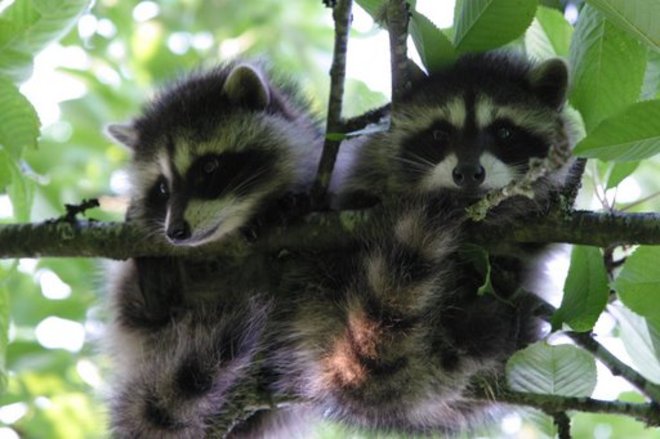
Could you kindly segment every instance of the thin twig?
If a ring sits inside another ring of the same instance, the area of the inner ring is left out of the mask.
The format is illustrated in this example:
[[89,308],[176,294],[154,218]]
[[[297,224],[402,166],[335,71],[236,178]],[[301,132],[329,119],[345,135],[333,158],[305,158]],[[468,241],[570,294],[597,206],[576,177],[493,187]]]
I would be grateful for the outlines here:
[[333,17],[335,24],[335,38],[332,65],[330,71],[331,82],[326,125],[326,135],[322,155],[317,172],[317,176],[312,193],[313,205],[319,207],[325,206],[327,191],[341,140],[342,129],[341,118],[344,90],[348,36],[351,20],[352,0],[337,0],[333,10]]
[[602,413],[627,415],[646,423],[651,426],[660,426],[660,410],[656,404],[650,403],[629,403],[617,401],[605,401],[584,397],[568,397],[553,395],[545,395],[504,390],[494,395],[496,401],[510,404],[521,405],[537,408],[547,413],[556,413],[571,410],[594,413]]
[[553,419],[554,423],[557,427],[558,433],[558,439],[571,439],[571,421],[566,412],[563,411],[558,413],[553,414]]
[[646,396],[656,403],[660,403],[660,386],[649,381],[630,367],[624,363],[612,354],[589,334],[585,333],[571,332],[565,333],[578,345],[591,353],[605,365],[611,372],[614,376],[620,376],[630,383]]
[[562,190],[562,195],[564,199],[565,205],[568,208],[572,208],[574,204],[581,186],[582,178],[586,168],[587,159],[582,158],[578,158],[572,166],[568,177]]
[[377,123],[391,112],[391,106],[388,102],[388,104],[371,110],[361,115],[352,118],[346,119],[341,122],[341,132],[348,133],[360,130],[366,127],[367,125]]
[[660,191],[659,191],[636,201],[632,202],[621,208],[617,211],[624,212],[643,203],[659,196],[660,196]]
[[391,62],[392,86],[392,110],[396,114],[398,104],[406,92],[410,89],[411,85],[408,73],[407,41],[408,33],[409,12],[406,0],[389,0],[386,10],[386,18],[389,35]]
[[547,157],[543,159],[531,159],[527,173],[520,179],[512,182],[501,188],[490,192],[480,200],[466,209],[468,216],[475,221],[482,221],[486,216],[489,210],[497,206],[504,201],[509,198],[520,195],[530,198],[534,198],[534,190],[533,185],[540,179],[560,169],[565,166],[571,158],[571,152],[569,142],[564,142],[560,144],[553,145],[550,149]]

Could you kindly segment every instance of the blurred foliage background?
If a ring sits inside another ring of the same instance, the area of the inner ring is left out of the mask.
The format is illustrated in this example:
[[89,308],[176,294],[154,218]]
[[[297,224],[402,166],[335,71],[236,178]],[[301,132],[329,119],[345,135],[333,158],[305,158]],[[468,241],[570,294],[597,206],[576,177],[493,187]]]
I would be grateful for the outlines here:
[[[36,109],[42,126],[38,147],[23,150],[20,170],[23,177],[6,186],[8,195],[0,195],[0,222],[38,221],[63,215],[65,203],[78,203],[85,198],[100,198],[101,208],[88,211],[87,216],[101,220],[122,220],[128,178],[121,169],[128,160],[128,152],[104,138],[103,127],[110,122],[126,120],[136,113],[155,88],[187,71],[237,56],[265,58],[283,74],[300,84],[313,109],[322,117],[327,98],[333,36],[331,13],[320,0],[291,2],[276,0],[189,0],[175,1],[99,0],[89,7],[87,2],[69,2],[73,10],[70,31],[12,76]],[[111,365],[101,350],[106,314],[103,261],[43,258],[0,262],[0,309],[11,311],[0,316],[0,325],[9,322],[9,338],[6,345],[6,389],[0,396],[0,438],[84,438],[107,437],[104,398]],[[389,81],[387,38],[366,14],[357,5],[349,49],[349,74],[345,115],[353,115],[386,102]],[[659,433],[625,417],[583,414],[575,417],[574,438],[629,438],[660,437]],[[660,191],[658,160],[644,162],[641,169],[619,186],[618,203],[632,203]],[[534,428],[517,415],[508,415],[494,430],[483,433],[484,437],[543,437],[552,431],[544,419]],[[441,27],[451,26],[452,1],[418,1],[416,5]],[[588,195],[582,201],[586,207],[603,207],[598,198],[590,196],[612,170],[608,165],[591,166],[586,181]],[[347,433],[325,424],[316,431],[319,438],[344,437]],[[656,197],[630,208],[634,210],[659,210]],[[599,197],[613,202],[615,187],[606,194],[602,189]],[[2,0],[0,11],[10,10],[13,0]],[[565,10],[566,4],[552,1],[544,3]],[[570,4],[566,15],[577,7]],[[40,7],[48,2],[33,2]]]

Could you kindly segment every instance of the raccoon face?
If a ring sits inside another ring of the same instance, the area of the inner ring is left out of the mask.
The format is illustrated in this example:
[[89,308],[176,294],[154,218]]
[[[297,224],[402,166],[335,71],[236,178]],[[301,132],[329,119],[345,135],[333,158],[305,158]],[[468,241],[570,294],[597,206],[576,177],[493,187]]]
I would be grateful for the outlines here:
[[[496,77],[499,72],[481,72],[493,75],[480,83],[478,76],[472,71],[473,77],[460,77],[455,72],[436,78],[421,86],[408,102],[401,105],[400,115],[394,119],[392,136],[396,146],[392,164],[400,186],[413,184],[413,190],[425,192],[450,189],[477,196],[491,189],[500,188],[523,176],[528,169],[530,158],[546,156],[552,145],[566,140],[561,111],[567,84],[567,72],[565,64],[559,60],[552,60],[521,73],[519,78]],[[472,70],[485,66],[474,63]],[[486,58],[481,63],[499,61]],[[511,62],[503,58],[498,62]]]
[[[201,152],[189,155],[194,149],[189,146],[175,147],[174,158],[164,154],[159,161],[161,173],[149,189],[149,203],[155,217],[160,218],[165,235],[171,243],[179,245],[197,245],[221,238],[245,224],[252,216],[262,202],[271,193],[288,185],[287,170],[277,165],[284,159],[266,145],[246,145],[246,149],[235,151],[217,151],[203,147]],[[185,145],[186,141],[175,142]]]
[[143,116],[127,126],[114,124],[108,130],[112,137],[130,146],[134,152],[132,172],[134,192],[128,216],[141,222],[154,232],[165,236],[172,244],[193,246],[219,239],[246,224],[266,202],[283,194],[301,179],[298,165],[313,149],[314,138],[309,125],[287,108],[287,104],[254,67],[242,64],[214,71],[204,76],[193,76],[156,100]]

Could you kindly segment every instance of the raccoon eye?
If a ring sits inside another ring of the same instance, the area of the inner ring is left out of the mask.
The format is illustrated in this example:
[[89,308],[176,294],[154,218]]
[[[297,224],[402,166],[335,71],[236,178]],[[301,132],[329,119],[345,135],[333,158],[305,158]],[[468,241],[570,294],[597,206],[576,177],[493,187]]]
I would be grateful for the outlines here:
[[204,163],[203,167],[203,171],[207,174],[211,174],[217,170],[219,166],[219,162],[218,162],[217,158],[210,158]]
[[436,141],[445,141],[449,138],[449,133],[445,130],[441,129],[434,129],[432,133],[433,139]]
[[157,189],[157,194],[159,198],[163,200],[167,200],[169,197],[169,190],[167,184],[167,182],[163,179],[161,179],[158,184]]
[[498,139],[505,141],[507,141],[511,139],[514,135],[514,129],[510,127],[506,126],[501,126],[497,128],[495,133]]

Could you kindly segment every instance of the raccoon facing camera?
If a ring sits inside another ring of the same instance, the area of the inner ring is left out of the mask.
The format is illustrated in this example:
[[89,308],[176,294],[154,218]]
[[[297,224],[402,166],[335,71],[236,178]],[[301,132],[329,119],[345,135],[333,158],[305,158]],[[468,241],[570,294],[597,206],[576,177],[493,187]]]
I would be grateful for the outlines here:
[[[526,174],[531,158],[545,158],[553,145],[574,145],[576,129],[567,114],[565,106],[568,78],[567,66],[561,59],[552,59],[536,64],[512,53],[492,52],[463,56],[454,64],[418,80],[393,114],[390,131],[369,136],[358,151],[344,190],[344,198],[348,199],[352,193],[364,193],[384,199],[409,194],[449,194],[461,205],[465,206],[480,198],[488,191],[501,188]],[[552,191],[564,183],[570,168],[569,162],[561,169],[538,180],[534,187],[535,196],[533,205],[523,202],[519,214],[544,204]],[[514,196],[508,203],[514,205],[521,199]]]

